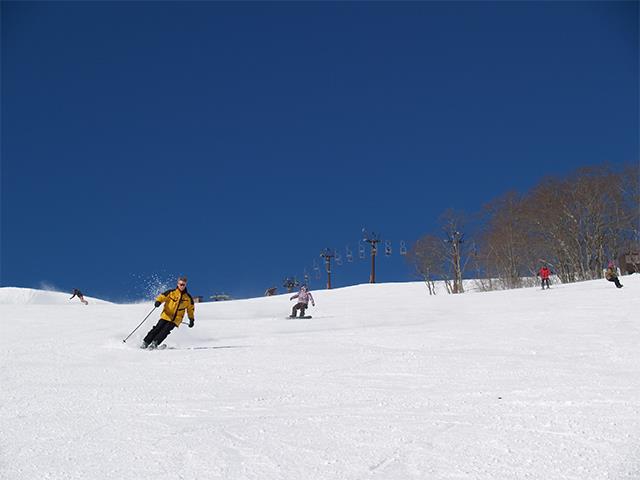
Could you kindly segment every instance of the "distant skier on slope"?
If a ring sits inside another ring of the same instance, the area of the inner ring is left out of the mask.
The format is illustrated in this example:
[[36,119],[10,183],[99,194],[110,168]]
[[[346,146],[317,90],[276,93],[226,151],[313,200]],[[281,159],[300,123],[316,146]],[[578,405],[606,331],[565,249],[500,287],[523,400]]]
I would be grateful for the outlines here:
[[303,285],[300,289],[299,293],[293,295],[290,299],[291,300],[298,298],[298,303],[294,304],[290,318],[295,318],[298,310],[300,310],[300,317],[304,317],[305,311],[308,307],[309,299],[314,307],[315,306],[315,302],[311,293],[306,286]]
[[620,282],[618,278],[617,269],[613,261],[609,261],[608,267],[605,273],[605,278],[609,281],[615,283],[616,287],[618,288],[622,288],[623,286]]
[[543,291],[545,287],[545,284],[548,290],[550,287],[550,282],[549,278],[552,273],[553,275],[553,273],[547,266],[543,266],[539,271],[537,274],[541,279],[541,284]]
[[141,348],[155,349],[163,342],[173,329],[181,324],[185,311],[188,313],[189,321],[189,328],[193,327],[195,322],[194,303],[193,298],[186,289],[187,281],[187,277],[179,277],[176,288],[172,290],[168,290],[157,297],[155,303],[155,307],[159,307],[163,303],[165,304],[160,318],[158,322],[148,333],[144,339]]
[[70,297],[70,300],[77,296],[78,298],[83,304],[88,305],[88,302],[85,300],[83,295],[81,291],[77,289],[75,289],[74,288],[72,297]]

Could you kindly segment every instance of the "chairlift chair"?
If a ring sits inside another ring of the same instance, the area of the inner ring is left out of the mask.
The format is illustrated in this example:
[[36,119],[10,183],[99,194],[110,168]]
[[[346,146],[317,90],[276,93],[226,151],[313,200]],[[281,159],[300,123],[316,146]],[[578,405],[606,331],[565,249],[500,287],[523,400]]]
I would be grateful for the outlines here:
[[348,263],[352,263],[353,261],[353,253],[350,249],[348,245],[346,248],[346,258]]

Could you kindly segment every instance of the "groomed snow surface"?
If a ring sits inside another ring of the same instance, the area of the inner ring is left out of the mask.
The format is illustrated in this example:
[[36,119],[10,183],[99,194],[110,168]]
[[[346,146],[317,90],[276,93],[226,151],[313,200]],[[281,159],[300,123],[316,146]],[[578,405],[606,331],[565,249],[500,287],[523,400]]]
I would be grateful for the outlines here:
[[535,288],[496,292],[430,296],[421,283],[365,285],[314,293],[316,304],[310,320],[285,319],[291,308],[290,295],[196,305],[196,326],[192,330],[183,325],[168,337],[166,351],[147,351],[137,348],[143,335],[158,321],[158,309],[126,343],[121,342],[152,308],[154,304],[118,305],[89,299],[88,307],[66,294],[7,288],[0,289],[0,478],[9,480],[58,479],[294,479],[640,479],[640,274],[621,278],[625,287],[619,290],[604,280],[554,286],[546,292]]

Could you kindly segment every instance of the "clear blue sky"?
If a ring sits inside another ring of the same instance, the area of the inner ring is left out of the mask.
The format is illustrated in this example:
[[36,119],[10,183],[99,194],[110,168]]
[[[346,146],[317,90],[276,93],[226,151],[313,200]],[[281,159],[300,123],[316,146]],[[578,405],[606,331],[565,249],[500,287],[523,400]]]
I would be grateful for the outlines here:
[[[578,167],[609,162],[615,165],[638,161],[638,2],[215,3],[195,2],[2,2],[2,201],[1,286],[79,288],[87,294],[117,301],[139,298],[150,279],[188,274],[191,293],[207,296],[219,290],[238,297],[259,295],[288,275],[301,276],[325,247],[356,249],[362,226],[394,241],[394,255],[378,262],[378,281],[412,280],[410,270],[397,254],[398,240],[409,242],[436,228],[438,215],[448,207],[470,211],[510,189],[526,190],[546,175],[562,175]],[[334,286],[368,281],[368,261],[334,268]]]

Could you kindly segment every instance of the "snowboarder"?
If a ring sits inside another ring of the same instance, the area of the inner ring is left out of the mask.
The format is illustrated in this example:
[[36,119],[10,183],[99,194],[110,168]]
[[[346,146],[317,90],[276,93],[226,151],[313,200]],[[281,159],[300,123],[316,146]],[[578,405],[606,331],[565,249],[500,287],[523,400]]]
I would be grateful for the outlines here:
[[300,310],[300,317],[304,317],[305,311],[308,307],[309,299],[314,307],[315,306],[315,302],[311,293],[304,284],[300,289],[299,293],[294,295],[289,299],[292,300],[298,297],[298,302],[293,306],[292,313],[290,318],[295,318],[296,316],[297,310]]
[[537,274],[541,279],[541,285],[543,290],[544,290],[546,284],[547,289],[551,288],[550,287],[549,280],[550,275],[554,273],[546,266],[542,266]]
[[605,273],[605,278],[609,281],[615,283],[616,287],[618,288],[622,288],[623,286],[620,282],[618,278],[617,272],[617,268],[613,262],[609,262],[608,268],[607,269]]
[[194,302],[186,287],[187,283],[187,277],[179,277],[176,288],[172,290],[168,290],[157,297],[155,301],[155,307],[159,307],[164,302],[163,312],[157,324],[148,332],[143,341],[141,348],[155,349],[163,342],[173,329],[181,324],[186,310],[190,321],[188,325],[191,329],[195,323]]
[[83,295],[81,291],[77,289],[74,288],[72,297],[70,297],[70,300],[77,296],[78,298],[83,304],[88,305],[88,302],[85,300]]

